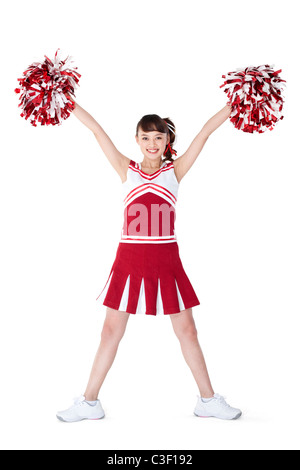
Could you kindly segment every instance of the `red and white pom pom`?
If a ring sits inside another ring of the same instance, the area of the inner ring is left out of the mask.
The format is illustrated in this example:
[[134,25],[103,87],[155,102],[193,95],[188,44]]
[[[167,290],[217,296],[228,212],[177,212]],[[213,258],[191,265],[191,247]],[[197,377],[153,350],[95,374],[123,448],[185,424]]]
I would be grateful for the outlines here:
[[58,48],[53,63],[46,55],[44,62],[36,62],[29,66],[23,74],[23,78],[18,79],[20,87],[15,89],[15,93],[21,93],[19,106],[23,111],[20,115],[26,119],[30,119],[31,125],[36,126],[38,122],[42,125],[60,125],[63,121],[69,117],[75,106],[70,96],[74,96],[75,89],[79,82],[80,75],[77,71],[77,67],[71,68],[72,58],[68,57],[64,60],[60,60]]
[[226,80],[220,88],[225,87],[224,90],[230,100],[227,104],[232,106],[232,112],[230,116],[230,120],[236,128],[244,132],[253,133],[255,132],[262,133],[268,129],[273,130],[276,123],[283,118],[282,112],[283,104],[282,90],[286,82],[279,77],[280,70],[274,71],[273,66],[266,65],[262,65],[258,67],[248,67],[245,69],[238,69],[234,72],[230,72],[226,75],[221,76]]

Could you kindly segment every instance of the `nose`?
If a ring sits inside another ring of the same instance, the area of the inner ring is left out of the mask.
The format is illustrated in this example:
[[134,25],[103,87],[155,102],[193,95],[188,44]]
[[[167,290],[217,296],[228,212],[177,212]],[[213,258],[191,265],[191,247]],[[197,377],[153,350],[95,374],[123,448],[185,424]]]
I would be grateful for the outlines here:
[[155,138],[150,138],[149,141],[149,146],[151,146],[151,148],[156,148],[157,146],[157,141],[156,143]]

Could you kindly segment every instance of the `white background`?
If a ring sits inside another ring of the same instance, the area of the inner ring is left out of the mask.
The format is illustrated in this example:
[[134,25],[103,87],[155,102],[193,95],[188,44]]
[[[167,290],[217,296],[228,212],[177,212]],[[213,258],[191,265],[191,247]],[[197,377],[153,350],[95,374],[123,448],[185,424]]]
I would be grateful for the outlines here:
[[[34,1],[11,1],[2,8],[1,47],[1,273],[1,420],[1,448],[12,449],[299,449],[299,259],[299,103],[298,16],[295,1],[219,1],[172,0]],[[226,105],[222,75],[243,66],[273,64],[286,82],[284,118],[273,131],[256,136],[237,131],[228,119],[210,138],[194,166],[181,183],[177,211],[176,227],[182,262],[202,304],[193,312],[215,391],[226,396],[229,403],[244,410],[243,418],[235,422],[197,419],[193,414],[198,391],[167,317],[131,316],[115,362],[101,390],[100,397],[107,419],[66,425],[56,420],[56,411],[68,407],[84,390],[99,340],[106,309],[95,303],[111,269],[118,243],[122,224],[121,182],[92,135],[73,115],[59,127],[35,128],[19,116],[17,80],[30,63],[42,60],[45,53],[52,59],[58,47],[64,56],[71,55],[82,75],[76,98],[101,124],[121,152],[139,162],[142,156],[134,138],[136,123],[144,114],[155,113],[173,119],[178,129],[177,154],[183,153],[208,119]]]

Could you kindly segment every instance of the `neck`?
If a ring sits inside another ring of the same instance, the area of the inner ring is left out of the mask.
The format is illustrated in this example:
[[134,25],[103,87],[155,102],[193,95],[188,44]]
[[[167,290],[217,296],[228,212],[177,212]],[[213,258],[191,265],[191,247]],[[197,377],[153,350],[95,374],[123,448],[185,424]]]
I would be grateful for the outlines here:
[[145,167],[152,169],[160,168],[162,161],[161,157],[159,157],[153,160],[152,159],[148,159],[145,155],[144,158],[142,162],[142,166]]

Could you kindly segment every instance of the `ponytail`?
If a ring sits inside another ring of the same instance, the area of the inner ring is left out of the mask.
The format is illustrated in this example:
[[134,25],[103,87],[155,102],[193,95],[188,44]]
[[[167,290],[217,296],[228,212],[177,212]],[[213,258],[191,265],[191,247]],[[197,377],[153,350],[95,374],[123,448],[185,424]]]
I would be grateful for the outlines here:
[[177,156],[177,152],[173,147],[174,142],[175,144],[176,134],[176,129],[174,124],[169,118],[165,118],[164,121],[166,123],[167,131],[169,135],[170,139],[170,142],[165,149],[163,162],[168,161],[172,162],[173,160],[174,162],[173,155]]

